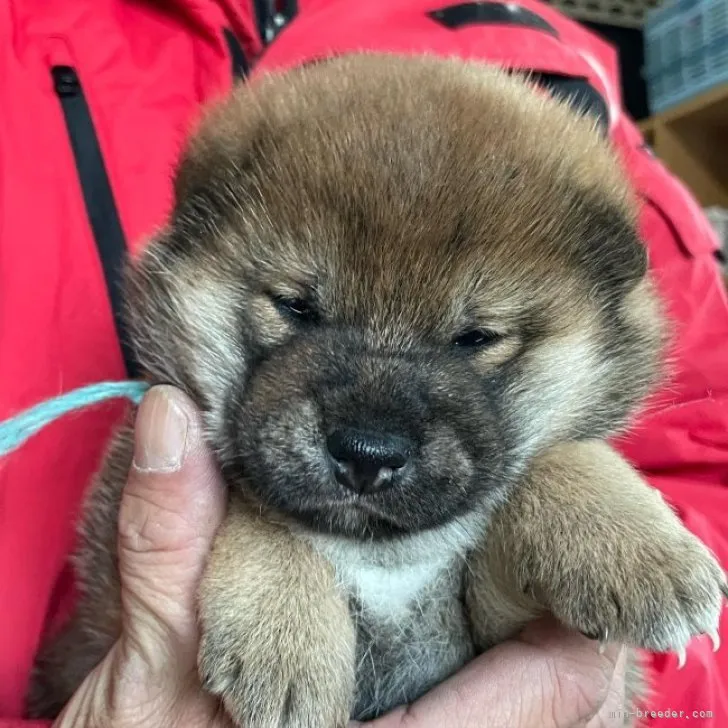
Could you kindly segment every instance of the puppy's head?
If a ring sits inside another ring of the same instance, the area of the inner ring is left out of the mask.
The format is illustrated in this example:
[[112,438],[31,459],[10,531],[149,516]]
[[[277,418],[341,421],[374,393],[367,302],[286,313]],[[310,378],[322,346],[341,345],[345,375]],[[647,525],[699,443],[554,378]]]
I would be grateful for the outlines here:
[[316,528],[354,536],[397,534],[434,527],[473,511],[485,512],[536,452],[559,440],[606,436],[624,423],[653,380],[659,351],[659,316],[647,283],[645,250],[636,236],[633,208],[614,158],[589,122],[500,71],[454,61],[353,55],[262,80],[212,111],[191,143],[177,175],[176,206],[168,227],[149,247],[130,276],[129,301],[135,344],[152,381],[174,382],[192,394],[205,412],[209,434],[229,482],[265,504]]

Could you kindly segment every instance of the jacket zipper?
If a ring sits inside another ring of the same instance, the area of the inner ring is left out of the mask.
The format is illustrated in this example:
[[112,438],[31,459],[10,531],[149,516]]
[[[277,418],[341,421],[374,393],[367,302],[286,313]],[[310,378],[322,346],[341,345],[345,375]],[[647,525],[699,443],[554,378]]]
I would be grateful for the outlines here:
[[228,47],[228,51],[230,56],[232,68],[231,67],[233,80],[242,80],[248,75],[249,67],[245,54],[241,45],[234,33],[228,28],[223,28],[223,34]]
[[89,106],[75,68],[65,65],[51,67],[54,89],[61,106],[76,166],[86,210],[104,274],[110,303],[128,377],[136,377],[139,373],[135,357],[128,340],[123,311],[122,288],[122,271],[127,248],[125,238]]

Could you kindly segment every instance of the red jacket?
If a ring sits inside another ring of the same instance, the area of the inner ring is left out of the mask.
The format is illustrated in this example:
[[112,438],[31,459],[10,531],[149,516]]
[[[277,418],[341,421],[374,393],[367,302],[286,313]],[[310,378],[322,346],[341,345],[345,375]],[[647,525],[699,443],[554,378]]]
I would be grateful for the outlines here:
[[[183,137],[197,116],[200,103],[230,89],[234,69],[253,64],[261,49],[252,6],[244,0],[180,0],[167,3],[106,0],[13,0],[0,4],[0,266],[0,420],[49,396],[95,381],[124,378],[133,366],[120,345],[112,304],[116,299],[114,260],[98,249],[119,240],[134,251],[165,217],[170,205],[170,172]],[[614,49],[558,13],[531,0],[490,8],[475,20],[466,10],[430,15],[457,3],[453,0],[309,0],[258,61],[257,72],[286,68],[335,52],[374,50],[458,55],[540,72],[551,81],[572,77],[591,90],[602,119],[643,202],[642,228],[653,268],[676,325],[675,377],[619,447],[678,508],[686,523],[728,564],[728,449],[728,306],[713,255],[718,243],[691,197],[644,148],[640,135],[621,109]],[[0,727],[21,726],[22,699],[34,653],[44,630],[66,615],[72,600],[72,579],[66,563],[79,502],[122,406],[111,403],[60,421],[0,464]],[[728,649],[714,656],[706,639],[692,641],[686,667],[677,673],[675,656],[654,656],[654,710],[683,711],[691,720],[651,720],[652,725],[728,726]],[[693,711],[713,711],[712,721]]]

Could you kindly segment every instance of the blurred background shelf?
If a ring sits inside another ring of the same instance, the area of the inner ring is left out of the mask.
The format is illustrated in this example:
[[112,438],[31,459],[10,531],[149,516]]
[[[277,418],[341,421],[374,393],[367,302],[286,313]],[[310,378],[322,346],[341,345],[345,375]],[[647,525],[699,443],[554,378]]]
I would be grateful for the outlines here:
[[[546,0],[603,37],[615,46],[619,53],[622,94],[627,113],[636,120],[646,140],[656,155],[690,190],[704,208],[724,243],[724,257],[728,259],[728,0]],[[728,285],[728,264],[725,278]]]
[[728,208],[728,82],[640,122],[639,126],[647,142],[656,154],[672,172],[683,180],[704,207],[717,206]]

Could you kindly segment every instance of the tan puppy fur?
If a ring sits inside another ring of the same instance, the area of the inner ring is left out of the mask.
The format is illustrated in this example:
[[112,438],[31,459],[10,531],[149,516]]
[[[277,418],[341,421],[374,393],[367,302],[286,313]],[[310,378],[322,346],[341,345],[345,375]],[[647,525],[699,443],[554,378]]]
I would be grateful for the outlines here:
[[[709,632],[722,598],[710,585],[722,580],[722,573],[700,542],[686,530],[658,492],[648,486],[614,451],[600,441],[587,441],[556,446],[535,461],[525,480],[493,519],[488,535],[471,557],[472,578],[468,595],[469,611],[481,645],[500,642],[546,609],[565,624],[587,634],[657,651],[668,651],[686,643],[695,632]],[[493,615],[502,615],[502,623],[495,624]]]
[[[208,436],[230,488],[230,512],[216,542],[200,593],[200,672],[206,689],[219,696],[237,724],[246,728],[342,728],[350,716],[365,720],[415,698],[544,611],[591,636],[658,650],[681,650],[692,636],[716,629],[725,577],[711,553],[687,532],[660,497],[602,440],[625,427],[659,377],[664,328],[636,228],[635,206],[613,154],[591,122],[504,72],[460,61],[352,55],[261,80],[212,111],[192,141],[178,172],[173,218],[130,271],[128,297],[134,343],[151,382],[171,382],[191,393],[203,411]],[[118,509],[132,442],[123,432],[89,498],[77,558],[82,599],[70,628],[40,654],[29,704],[31,715],[54,715],[117,636],[119,587],[113,548]],[[625,708],[642,688],[632,672]]]
[[[214,694],[223,695],[230,713],[237,724],[244,726],[265,716],[294,716],[301,725],[346,725],[355,685],[355,652],[356,634],[347,604],[336,589],[334,569],[306,543],[293,536],[285,524],[272,523],[242,501],[233,500],[225,523],[218,537],[201,591],[201,620],[205,628],[200,649],[200,672],[206,679],[205,687]],[[246,647],[241,650],[240,635],[245,635]]]

